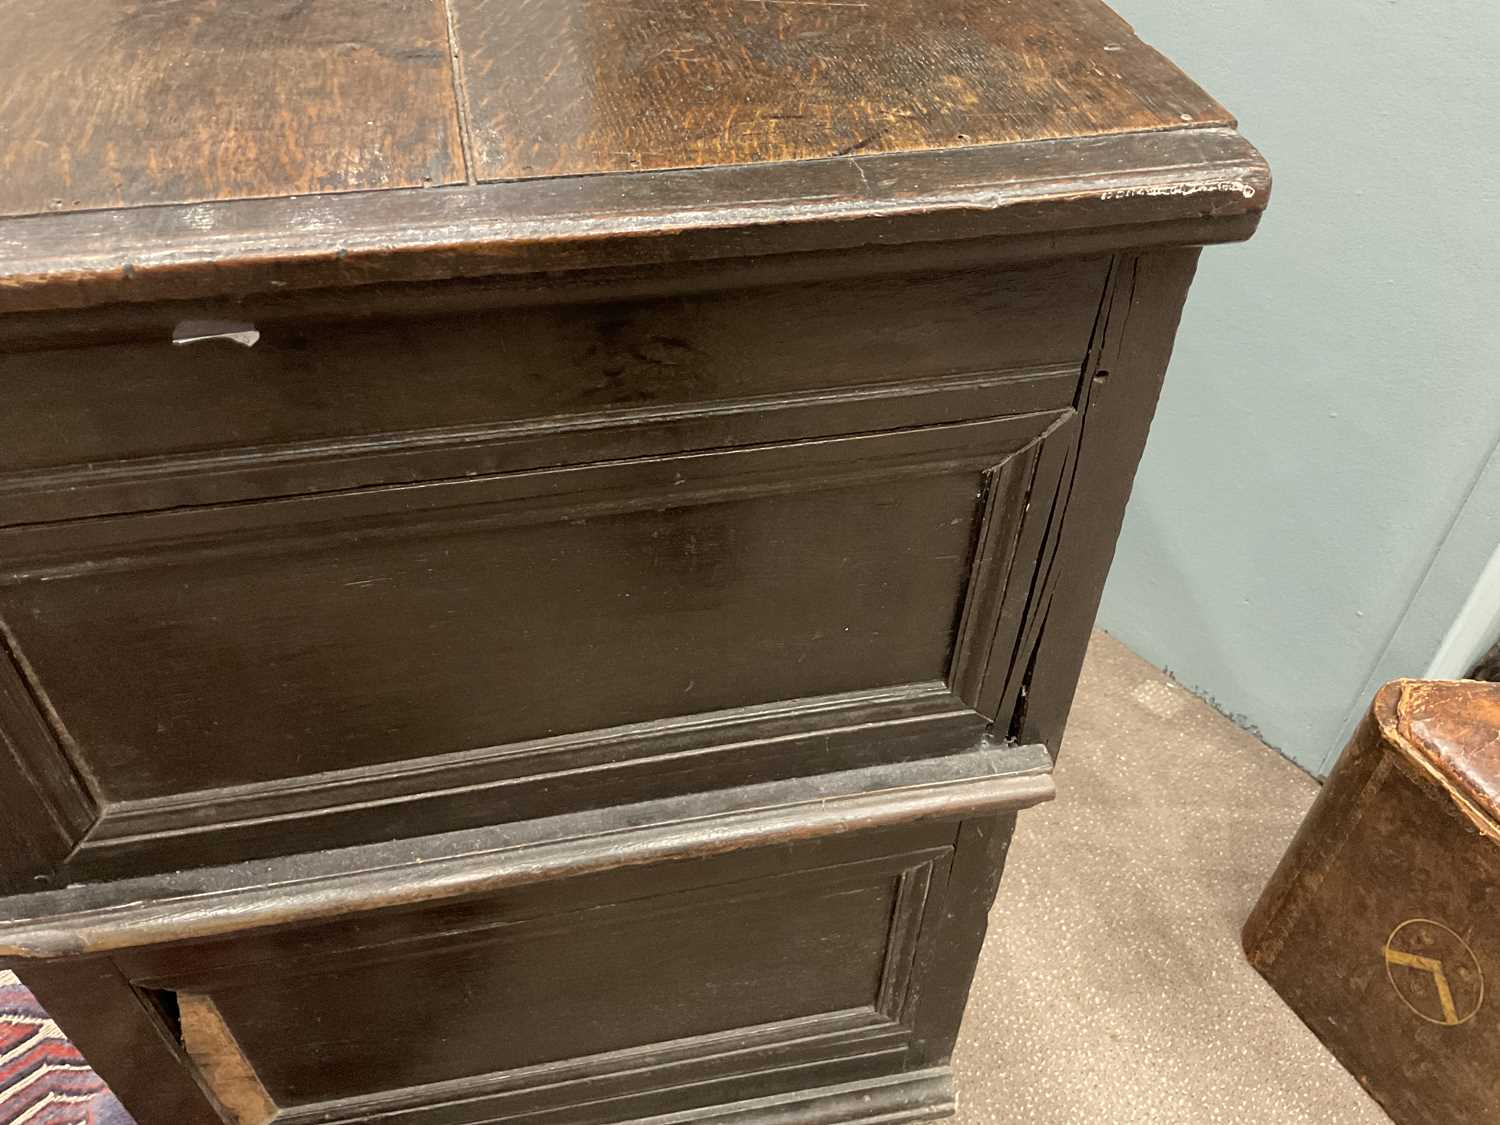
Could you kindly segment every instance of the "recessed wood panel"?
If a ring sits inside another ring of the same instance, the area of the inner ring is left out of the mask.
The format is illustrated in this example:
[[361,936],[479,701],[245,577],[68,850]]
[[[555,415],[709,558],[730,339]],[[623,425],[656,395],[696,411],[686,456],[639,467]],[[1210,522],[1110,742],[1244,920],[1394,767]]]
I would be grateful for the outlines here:
[[466,90],[474,169],[481,181],[804,159],[869,153],[948,148],[1233,122],[1225,110],[1135,35],[1113,11],[1089,0],[899,0],[821,2],[807,0],[452,0]]
[[159,796],[188,782],[202,788],[251,783],[784,699],[942,678],[968,561],[978,477],[969,473],[887,485],[575,519],[513,528],[394,538],[207,561],[191,560],[37,584],[5,596],[6,618],[62,721],[107,792],[118,799]]
[[[777,893],[734,891],[634,907],[601,909],[490,931],[322,958],[316,970],[266,973],[208,991],[272,1099],[284,1106],[368,1094],[399,1066],[407,1083],[415,1086],[709,1035],[771,1022],[877,1006],[896,901],[897,880],[888,874],[858,881],[786,888]],[[395,1011],[410,1034],[399,1034],[389,1021]]]
[[37,687],[83,765],[110,799],[124,800],[275,781],[755,704],[945,679],[972,567],[986,469],[1035,439],[1050,415],[993,422],[369,493],[82,524],[12,539],[49,554],[71,540],[77,562],[40,563],[0,591],[0,613]]
[[447,184],[465,180],[443,5],[430,0],[0,0],[0,215]]

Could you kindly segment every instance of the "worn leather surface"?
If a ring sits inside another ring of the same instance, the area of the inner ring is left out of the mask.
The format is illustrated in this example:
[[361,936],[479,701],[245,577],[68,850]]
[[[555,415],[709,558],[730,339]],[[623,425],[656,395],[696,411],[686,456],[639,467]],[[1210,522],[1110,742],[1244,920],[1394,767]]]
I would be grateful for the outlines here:
[[1374,708],[1386,739],[1444,787],[1480,830],[1500,840],[1500,684],[1472,681],[1398,680],[1382,689],[1381,696],[1394,705]]

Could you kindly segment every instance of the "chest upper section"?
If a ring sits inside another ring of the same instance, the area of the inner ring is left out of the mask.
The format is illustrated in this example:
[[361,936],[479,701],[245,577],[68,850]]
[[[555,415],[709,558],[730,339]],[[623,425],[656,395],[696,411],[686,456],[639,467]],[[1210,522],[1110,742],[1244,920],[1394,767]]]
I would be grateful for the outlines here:
[[0,126],[9,136],[0,158],[0,215],[421,187],[553,176],[826,158],[857,153],[914,151],[1230,123],[1227,113],[1099,4],[1075,0],[340,0],[0,0]]

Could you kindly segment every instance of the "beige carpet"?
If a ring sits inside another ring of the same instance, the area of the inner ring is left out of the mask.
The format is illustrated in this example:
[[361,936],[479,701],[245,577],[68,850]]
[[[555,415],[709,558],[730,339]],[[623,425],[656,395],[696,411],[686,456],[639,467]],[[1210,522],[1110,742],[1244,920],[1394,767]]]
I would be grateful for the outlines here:
[[1093,641],[1059,765],[1057,802],[1022,814],[973,993],[956,1063],[963,1125],[1389,1125],[1388,1119],[1243,960],[1237,930],[1317,791],[1311,779],[1113,640],[1099,633]]

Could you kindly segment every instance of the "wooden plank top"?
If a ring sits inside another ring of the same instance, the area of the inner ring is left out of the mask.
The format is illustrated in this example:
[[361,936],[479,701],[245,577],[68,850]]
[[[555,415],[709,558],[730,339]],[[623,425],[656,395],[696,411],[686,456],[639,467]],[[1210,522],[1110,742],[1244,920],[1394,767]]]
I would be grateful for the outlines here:
[[0,0],[0,215],[457,183],[465,179],[445,14],[433,0]]
[[912,151],[1233,123],[1226,111],[1133,33],[1111,10],[1085,0],[450,0],[466,93],[472,162],[480,181],[819,158],[865,153]]
[[[1263,209],[1268,183],[1262,159],[1233,132],[1233,118],[1097,0],[0,0],[0,312],[396,280],[864,245],[878,241],[933,240],[1046,229],[1245,217]],[[1027,204],[1026,220],[951,231],[932,216],[999,212],[1016,200]],[[754,238],[678,239],[622,254],[622,244],[710,228]],[[802,239],[801,231],[837,222],[838,236]],[[1244,238],[1253,221],[1221,236]]]

